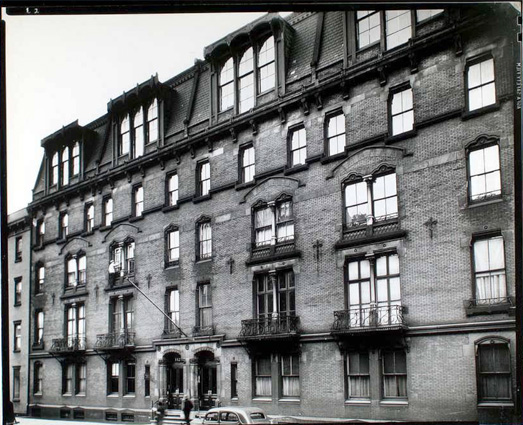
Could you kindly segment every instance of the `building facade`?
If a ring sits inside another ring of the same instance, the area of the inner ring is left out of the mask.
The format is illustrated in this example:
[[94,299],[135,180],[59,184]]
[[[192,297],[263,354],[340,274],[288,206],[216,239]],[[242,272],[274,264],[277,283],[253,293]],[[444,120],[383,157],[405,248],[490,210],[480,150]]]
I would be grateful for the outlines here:
[[8,216],[8,271],[9,297],[8,301],[9,313],[9,330],[10,340],[8,349],[10,368],[10,398],[13,402],[15,414],[27,414],[28,396],[28,370],[30,331],[29,319],[30,303],[30,275],[29,271],[31,267],[31,223],[26,209],[22,209]]
[[[164,83],[153,77],[108,103],[108,113],[83,127],[76,121],[42,140],[45,153],[29,210],[34,220],[31,277],[30,409],[34,416],[145,422],[160,397],[178,407],[178,396],[189,395],[201,411],[220,400],[223,405],[260,406],[270,414],[401,420],[513,421],[517,394],[515,368],[514,148],[516,35],[516,12],[511,5],[453,6],[443,10],[367,10],[266,15],[205,48],[203,60]],[[165,318],[148,300],[165,309]]]

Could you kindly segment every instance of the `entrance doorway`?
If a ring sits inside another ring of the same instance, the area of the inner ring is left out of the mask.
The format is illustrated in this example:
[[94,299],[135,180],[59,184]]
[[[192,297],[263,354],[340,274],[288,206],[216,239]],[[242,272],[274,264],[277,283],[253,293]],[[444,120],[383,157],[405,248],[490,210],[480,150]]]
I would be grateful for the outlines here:
[[178,353],[167,353],[164,357],[164,362],[166,370],[166,384],[168,408],[181,409],[181,407],[184,391],[183,366],[183,361]]
[[205,410],[209,409],[214,406],[217,395],[217,371],[215,358],[213,353],[209,351],[203,351],[196,354],[195,357],[197,361],[197,372],[198,394],[198,398],[200,409]]

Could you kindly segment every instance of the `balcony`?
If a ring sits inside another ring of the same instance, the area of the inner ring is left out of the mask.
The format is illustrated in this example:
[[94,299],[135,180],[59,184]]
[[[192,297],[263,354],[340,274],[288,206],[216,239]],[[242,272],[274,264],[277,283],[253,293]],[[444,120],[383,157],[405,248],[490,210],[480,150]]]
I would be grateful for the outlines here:
[[338,311],[334,312],[335,319],[332,329],[332,334],[352,334],[370,332],[376,332],[399,331],[403,330],[407,328],[403,315],[405,307],[397,305],[386,306],[354,307],[348,310]]
[[247,263],[248,264],[253,264],[262,262],[268,259],[272,259],[276,260],[281,259],[294,257],[298,257],[301,255],[300,251],[296,250],[295,237],[290,238],[282,238],[274,244],[266,243],[267,244],[254,243],[251,247],[251,256]]
[[504,313],[515,314],[515,302],[514,297],[509,296],[507,297],[503,297],[483,299],[470,299],[464,301],[464,305],[467,316],[490,314],[497,314]]
[[181,338],[181,333],[180,329],[176,328],[174,326],[163,329],[161,338],[164,339],[174,339]]
[[273,317],[254,319],[242,320],[242,327],[238,339],[245,340],[264,340],[283,339],[298,336],[300,332],[299,325],[299,316],[283,315],[274,315]]
[[86,337],[73,336],[75,337],[68,337],[56,339],[52,339],[52,345],[49,351],[53,353],[60,354],[74,353],[86,350]]
[[113,350],[125,348],[134,347],[135,345],[134,338],[135,340],[135,332],[125,331],[115,332],[104,334],[97,334],[97,340],[95,346],[96,349],[107,350]]
[[406,233],[406,231],[401,229],[398,217],[382,218],[384,219],[377,218],[356,216],[350,224],[345,224],[343,227],[343,232],[342,239],[336,243],[336,248],[344,248],[360,244],[364,240],[367,242],[374,242],[399,237],[403,237]]
[[213,324],[208,326],[195,326],[193,327],[193,331],[192,333],[194,337],[203,336],[210,336],[214,335],[214,328]]

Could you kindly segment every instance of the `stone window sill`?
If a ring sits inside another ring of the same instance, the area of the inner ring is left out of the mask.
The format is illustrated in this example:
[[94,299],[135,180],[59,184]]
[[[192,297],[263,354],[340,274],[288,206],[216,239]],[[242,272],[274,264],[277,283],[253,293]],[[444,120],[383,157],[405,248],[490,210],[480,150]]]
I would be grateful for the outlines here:
[[393,406],[391,407],[400,406],[408,406],[409,404],[407,400],[383,400],[378,403],[382,406]]
[[309,164],[307,163],[305,164],[298,164],[294,166],[288,168],[284,171],[284,175],[289,175],[303,171],[308,170],[309,168]]
[[484,402],[478,403],[478,408],[499,408],[514,407],[514,403],[509,401],[504,401],[506,402]]
[[367,399],[348,399],[350,400],[346,400],[345,403],[347,405],[362,405],[367,406],[371,404],[371,400]]
[[501,196],[497,196],[495,197],[489,198],[482,200],[472,201],[468,200],[467,208],[471,209],[484,206],[489,205],[500,203],[504,201],[504,200]]
[[464,111],[462,114],[462,120],[465,120],[477,117],[490,112],[496,111],[500,109],[500,104],[498,100],[496,103],[475,110],[469,111]]
[[272,402],[272,398],[268,397],[256,397],[252,399],[252,400],[256,402]]
[[139,215],[141,216],[137,216],[129,218],[129,222],[135,222],[141,220],[145,219],[144,218],[143,215]]

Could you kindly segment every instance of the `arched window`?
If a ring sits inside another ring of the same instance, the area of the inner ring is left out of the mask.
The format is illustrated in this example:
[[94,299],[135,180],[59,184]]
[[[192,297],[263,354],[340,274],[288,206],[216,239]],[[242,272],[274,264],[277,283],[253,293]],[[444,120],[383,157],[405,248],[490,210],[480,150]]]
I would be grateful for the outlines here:
[[239,113],[245,112],[254,107],[254,91],[253,56],[253,49],[251,47],[245,51],[239,63]]
[[121,122],[120,129],[120,136],[119,155],[129,154],[130,140],[130,126],[129,115],[125,115]]
[[75,142],[73,146],[72,155],[72,176],[75,176],[79,174],[80,168],[80,151],[79,142]]
[[211,219],[208,217],[202,217],[197,223],[197,261],[213,257],[212,256],[212,236]]
[[259,93],[262,93],[275,87],[275,58],[274,39],[271,35],[263,44],[259,52],[258,57]]
[[476,359],[477,377],[478,403],[507,402],[512,402],[511,356],[510,354],[509,341],[503,338],[487,337],[476,342]]
[[36,284],[35,287],[35,293],[42,293],[44,289],[45,279],[45,268],[43,264],[41,263],[37,263],[35,267],[35,280]]
[[219,79],[219,91],[220,107],[220,111],[224,111],[233,106],[234,104],[234,62],[232,57],[225,62],[220,72]]
[[143,110],[141,106],[134,116],[133,122],[134,144],[134,157],[138,157],[143,155],[144,151],[144,143]]
[[159,138],[158,129],[159,129],[158,122],[158,103],[156,97],[149,106],[147,113],[147,136],[146,143],[153,142]]
[[59,159],[58,154],[56,151],[52,157],[52,160],[51,165],[52,163],[51,178],[51,185],[55,185],[58,183],[59,171]]
[[180,256],[180,245],[179,228],[171,225],[165,231],[165,267],[169,267],[178,264]]
[[66,186],[69,182],[69,148],[65,147],[62,152],[61,164],[62,184]]

